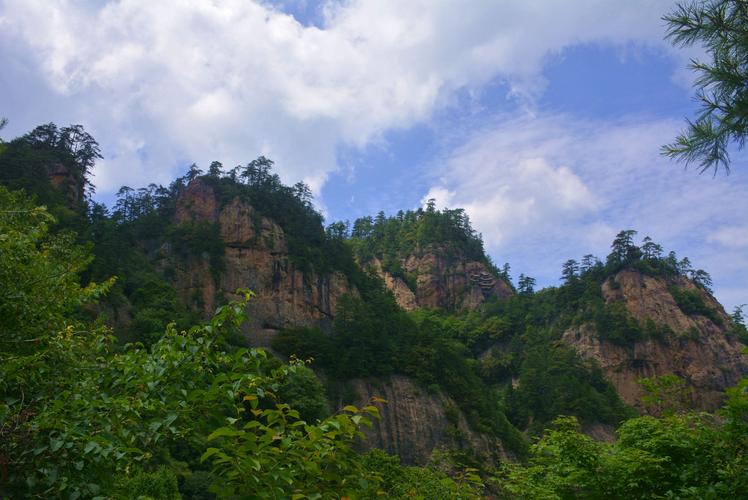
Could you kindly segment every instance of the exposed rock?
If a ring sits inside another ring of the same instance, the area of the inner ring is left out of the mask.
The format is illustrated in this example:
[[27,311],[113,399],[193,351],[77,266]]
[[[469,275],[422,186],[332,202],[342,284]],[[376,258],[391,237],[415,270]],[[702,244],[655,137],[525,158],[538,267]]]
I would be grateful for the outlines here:
[[379,259],[375,258],[370,261],[368,265],[376,271],[378,275],[382,278],[386,286],[393,294],[397,303],[404,309],[410,311],[418,308],[415,294],[400,277],[395,277],[383,269],[382,265]]
[[426,464],[433,452],[440,449],[462,449],[471,450],[490,461],[495,462],[509,458],[497,438],[477,433],[471,430],[464,416],[453,401],[439,391],[430,393],[416,385],[412,380],[404,376],[393,376],[389,381],[377,384],[361,380],[350,381],[359,399],[353,403],[359,405],[368,404],[371,398],[376,396],[387,400],[387,404],[377,404],[380,410],[381,419],[374,422],[373,428],[365,428],[366,439],[364,443],[365,448],[380,448],[388,453],[398,455],[404,464]]
[[84,197],[84,193],[85,187],[82,182],[76,180],[70,168],[62,164],[58,163],[48,167],[48,174],[50,182],[55,188],[66,194],[68,201],[70,207],[76,207]]
[[399,305],[408,311],[417,308],[440,308],[450,310],[475,310],[489,297],[496,296],[503,298],[511,296],[514,292],[504,280],[492,274],[484,263],[449,254],[448,250],[435,248],[418,255],[411,255],[401,261],[404,271],[416,278],[415,290],[411,289],[405,281],[398,277],[394,277],[382,269],[381,261],[373,259],[368,265],[375,269],[385,282],[386,286],[392,291]]
[[191,183],[177,201],[176,218],[177,225],[192,221],[205,221],[217,224],[225,246],[224,258],[225,268],[218,280],[211,274],[207,256],[201,260],[193,259],[176,266],[175,288],[186,303],[201,305],[207,316],[214,311],[218,297],[232,298],[235,290],[246,287],[257,295],[250,303],[248,332],[258,335],[257,342],[268,343],[269,331],[291,326],[319,326],[329,328],[340,296],[346,293],[355,293],[344,275],[337,273],[320,275],[300,271],[289,258],[286,238],[282,228],[273,221],[259,214],[251,205],[237,198],[220,208],[212,189],[208,184],[198,180]]
[[175,215],[175,220],[176,224],[182,224],[192,221],[206,221],[213,222],[216,218],[218,214],[218,204],[212,187],[208,184],[198,179],[188,184],[184,191],[178,198]]
[[[687,386],[693,389],[693,407],[705,410],[714,410],[722,404],[724,390],[736,384],[739,379],[748,373],[748,359],[741,352],[743,345],[726,335],[728,318],[722,307],[713,297],[683,277],[673,278],[671,284],[661,278],[650,277],[633,270],[623,270],[614,277],[614,287],[607,281],[601,289],[606,302],[622,301],[629,312],[642,324],[649,319],[660,325],[667,325],[673,332],[662,339],[649,339],[635,343],[631,348],[600,340],[593,324],[587,324],[573,328],[564,333],[563,340],[576,348],[581,355],[598,362],[608,380],[614,385],[622,399],[630,405],[643,409],[641,401],[642,391],[637,382],[639,378],[674,374],[685,380]],[[707,305],[715,310],[724,321],[722,326],[701,315],[686,315],[680,310],[668,288],[668,284],[698,291]]]

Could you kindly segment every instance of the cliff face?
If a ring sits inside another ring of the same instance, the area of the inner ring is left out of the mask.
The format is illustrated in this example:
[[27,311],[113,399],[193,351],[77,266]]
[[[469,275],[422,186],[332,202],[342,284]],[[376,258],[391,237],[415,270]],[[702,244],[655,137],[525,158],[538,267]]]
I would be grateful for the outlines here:
[[414,290],[403,279],[394,276],[383,270],[381,263],[377,258],[368,263],[383,279],[386,285],[393,293],[399,305],[406,310],[421,308],[439,308],[449,310],[475,310],[487,299],[493,296],[504,298],[511,296],[514,292],[504,280],[494,275],[484,263],[452,255],[445,248],[433,248],[419,255],[411,255],[401,261],[402,267],[407,274],[416,277]]
[[262,216],[249,204],[237,198],[220,208],[212,188],[200,180],[191,183],[177,201],[175,221],[178,225],[202,221],[217,225],[225,246],[223,271],[217,277],[212,275],[208,255],[176,263],[174,284],[179,294],[186,303],[199,303],[207,315],[215,309],[217,297],[222,295],[230,299],[237,288],[248,288],[256,294],[249,307],[249,330],[264,342],[269,331],[291,326],[328,326],[333,317],[339,296],[353,292],[345,276],[339,273],[320,275],[300,271],[289,258],[285,234],[280,226],[271,220]]
[[364,405],[374,396],[387,400],[387,404],[377,404],[380,410],[381,420],[375,420],[373,427],[363,429],[366,437],[362,444],[367,448],[379,448],[391,454],[399,455],[404,464],[426,464],[433,452],[440,449],[457,449],[470,450],[485,459],[494,462],[508,458],[498,439],[472,431],[462,413],[451,399],[440,392],[430,393],[416,385],[410,378],[402,376],[392,376],[388,382],[376,384],[367,381],[357,380],[351,381],[358,398],[353,404]]
[[[587,324],[567,330],[562,339],[576,348],[583,357],[595,359],[599,363],[606,377],[615,387],[625,402],[641,409],[642,390],[636,382],[638,378],[674,374],[683,379],[692,390],[692,404],[696,409],[713,410],[720,406],[725,389],[736,384],[740,377],[748,374],[748,358],[741,354],[742,345],[727,335],[728,318],[720,304],[710,295],[683,277],[669,279],[648,277],[634,270],[623,270],[614,277],[613,282],[607,281],[602,285],[602,293],[607,303],[621,301],[632,316],[643,325],[648,319],[659,325],[666,325],[672,331],[660,339],[649,339],[637,342],[631,347],[624,347],[600,340],[593,324]],[[722,320],[722,324],[702,315],[684,313],[678,305],[670,290],[671,286],[697,293],[708,307]]]

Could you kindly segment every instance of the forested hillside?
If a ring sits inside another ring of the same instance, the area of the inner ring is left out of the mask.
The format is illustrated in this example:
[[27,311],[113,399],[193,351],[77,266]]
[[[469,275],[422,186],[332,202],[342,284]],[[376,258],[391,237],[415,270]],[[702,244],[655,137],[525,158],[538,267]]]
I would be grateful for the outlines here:
[[523,275],[512,285],[509,264],[496,268],[463,210],[426,208],[325,225],[306,185],[285,186],[264,156],[231,170],[214,161],[204,173],[196,164],[168,186],[122,187],[112,208],[93,202],[89,174],[100,154],[96,141],[79,126],[61,128],[49,123],[0,147],[0,496],[154,498],[361,498],[586,497],[737,497],[748,490],[748,414],[746,328],[740,308],[728,315],[711,294],[709,275],[646,237],[637,245],[635,230],[620,231],[603,261],[591,255],[564,263],[561,286],[536,290],[533,278]]

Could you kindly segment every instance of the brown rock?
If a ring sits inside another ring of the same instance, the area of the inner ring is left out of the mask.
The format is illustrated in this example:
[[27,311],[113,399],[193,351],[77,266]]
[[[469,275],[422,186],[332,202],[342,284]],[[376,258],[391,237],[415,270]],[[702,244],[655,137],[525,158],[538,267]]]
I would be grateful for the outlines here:
[[374,427],[364,429],[366,438],[363,444],[366,449],[379,448],[390,454],[397,454],[405,464],[426,464],[434,451],[442,449],[463,449],[472,450],[487,460],[495,463],[509,458],[497,438],[475,432],[471,430],[464,416],[453,401],[439,391],[431,393],[419,387],[410,378],[403,376],[393,376],[388,382],[376,383],[360,380],[351,381],[359,399],[353,404],[362,405],[367,404],[375,396],[386,400],[387,404],[377,404],[380,410],[381,419],[374,422]]
[[[748,373],[748,359],[741,353],[743,345],[726,335],[727,316],[719,303],[711,296],[683,277],[673,278],[670,283],[664,279],[647,276],[633,270],[623,270],[614,277],[615,287],[608,282],[602,285],[603,296],[608,303],[622,301],[629,312],[642,324],[649,319],[660,325],[667,325],[674,332],[661,339],[649,339],[635,343],[631,349],[600,340],[593,324],[587,324],[569,329],[563,336],[563,340],[577,349],[583,357],[596,360],[623,400],[631,405],[643,410],[641,399],[643,392],[637,382],[639,378],[673,374],[685,380],[688,387],[692,388],[694,408],[712,411],[722,405],[724,389],[736,384],[739,379]],[[683,314],[668,289],[668,284],[699,291],[706,304],[713,308],[725,322],[720,326],[704,316]]]
[[503,298],[509,297],[514,293],[509,285],[502,279],[492,274],[485,264],[449,254],[448,250],[436,248],[417,255],[411,255],[402,261],[402,266],[406,272],[416,277],[416,289],[412,290],[401,278],[392,276],[382,269],[381,262],[376,258],[368,263],[383,279],[387,288],[392,291],[398,304],[406,310],[418,308],[440,308],[450,310],[475,310],[489,297],[496,296]]
[[386,271],[384,271],[380,259],[374,258],[367,265],[375,270],[379,276],[383,279],[385,285],[393,294],[397,303],[404,309],[410,311],[418,308],[415,294],[400,277],[395,277]]
[[217,215],[217,201],[211,186],[199,179],[189,183],[177,200],[175,216],[175,223],[180,224],[192,221],[203,221],[214,222]]
[[48,176],[51,184],[57,189],[65,193],[68,199],[68,205],[72,208],[76,207],[84,197],[84,191],[85,187],[82,182],[76,180],[71,170],[67,166],[58,163],[48,167]]
[[212,275],[207,257],[175,263],[176,277],[173,283],[179,294],[187,303],[199,306],[208,317],[215,309],[219,295],[230,300],[238,288],[251,289],[257,295],[250,303],[248,312],[250,320],[246,328],[251,340],[254,333],[260,343],[268,343],[269,331],[291,326],[330,326],[340,296],[346,293],[357,293],[349,284],[345,276],[339,273],[324,274],[306,273],[298,269],[289,257],[285,234],[280,226],[268,218],[260,215],[251,205],[237,198],[223,207],[219,207],[212,188],[199,179],[189,184],[177,202],[175,220],[178,225],[194,221],[204,221],[218,225],[225,247],[224,257],[225,269],[217,279]]

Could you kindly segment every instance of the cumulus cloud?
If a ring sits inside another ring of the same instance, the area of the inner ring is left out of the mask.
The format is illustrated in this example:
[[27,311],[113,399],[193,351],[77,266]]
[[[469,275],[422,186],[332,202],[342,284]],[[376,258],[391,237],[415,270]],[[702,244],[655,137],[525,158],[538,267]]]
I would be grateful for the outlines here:
[[[597,41],[618,44],[637,43],[663,46],[660,15],[672,6],[667,0],[514,2],[476,2],[467,10],[462,2],[411,2],[362,0],[324,3],[322,27],[304,25],[268,4],[242,0],[157,2],[142,0],[97,2],[10,0],[0,4],[0,45],[26,65],[21,70],[37,74],[49,87],[48,103],[65,104],[76,113],[66,121],[83,122],[102,143],[107,158],[95,172],[100,191],[114,191],[120,183],[138,184],[168,180],[179,163],[220,159],[232,166],[264,152],[275,159],[287,181],[303,178],[318,190],[337,163],[336,150],[342,145],[363,146],[390,129],[406,128],[429,119],[435,109],[448,105],[456,91],[476,89],[498,78],[509,84],[513,94],[529,102],[542,91],[541,71],[545,58],[573,44]],[[28,75],[7,75],[5,82],[20,97]],[[34,106],[34,96],[28,95],[24,106]],[[556,178],[569,175],[553,167]],[[12,62],[3,69],[19,69]]]
[[726,247],[733,248],[748,248],[748,226],[726,226],[728,227],[723,227],[711,233],[708,238],[708,242],[716,242]]
[[464,207],[477,227],[485,229],[484,235],[485,243],[492,248],[497,248],[507,241],[507,237],[516,234],[517,228],[551,224],[569,217],[576,217],[594,211],[600,202],[580,178],[564,165],[554,166],[545,158],[531,155],[505,155],[492,144],[472,144],[464,148],[447,163],[449,171],[445,184],[453,186],[454,191],[441,186],[432,187],[425,198],[434,198],[438,206],[451,207]]
[[[446,156],[435,170],[433,182],[426,198],[435,198],[441,206],[464,207],[495,259],[519,265],[518,271],[536,275],[544,285],[557,283],[561,262],[593,252],[603,259],[617,230],[638,229],[640,238],[649,235],[666,247],[688,255],[696,265],[712,272],[718,290],[741,290],[748,298],[748,261],[738,250],[748,245],[748,230],[735,219],[748,211],[748,178],[739,176],[710,178],[677,168],[659,155],[659,147],[673,135],[681,123],[676,120],[635,117],[614,123],[580,119],[568,115],[541,115],[500,119],[478,131],[462,146]],[[708,244],[713,241],[735,250],[729,255]]]

